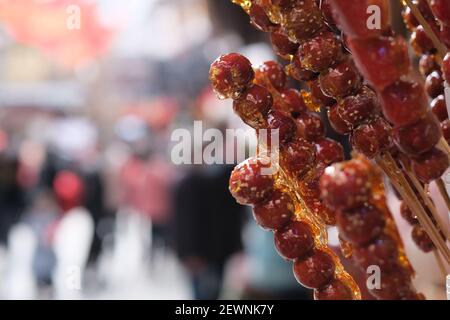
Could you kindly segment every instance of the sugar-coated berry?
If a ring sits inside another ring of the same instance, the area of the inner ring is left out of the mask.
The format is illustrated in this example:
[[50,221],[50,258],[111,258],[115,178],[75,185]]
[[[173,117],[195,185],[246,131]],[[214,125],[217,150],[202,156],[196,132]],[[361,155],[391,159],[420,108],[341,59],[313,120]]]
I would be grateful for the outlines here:
[[306,140],[302,138],[298,138],[284,146],[282,151],[281,158],[281,163],[282,167],[294,176],[294,177],[299,178],[309,171],[314,163],[316,155],[314,146]]
[[444,80],[440,71],[435,71],[426,77],[425,88],[429,96],[433,99],[440,95],[444,93]]
[[268,163],[270,163],[270,159],[255,158],[255,157],[247,160],[235,167],[231,175],[229,183],[229,190],[238,203],[245,205],[252,205],[263,202],[270,194],[273,190],[273,176],[267,173],[271,170],[268,167]]
[[292,58],[291,62],[286,68],[286,73],[292,78],[298,81],[310,81],[316,79],[318,75],[314,72],[306,69],[302,64],[302,63],[296,54]]
[[422,252],[428,253],[434,250],[436,248],[435,247],[432,241],[429,236],[423,228],[419,225],[415,225],[412,231],[411,235],[414,242]]
[[431,103],[431,109],[432,111],[439,121],[444,121],[448,119],[449,119],[448,114],[448,112],[444,95],[440,95],[434,99]]
[[314,80],[310,81],[309,80],[308,85],[310,89],[311,101],[315,104],[321,106],[330,106],[336,103],[336,100],[332,98],[325,95],[322,90],[320,86],[320,82],[319,78]]
[[288,37],[280,30],[276,30],[271,33],[271,40],[272,46],[276,54],[280,56],[285,57],[290,55],[294,55],[297,51],[299,46],[299,44],[290,41]]
[[311,37],[323,27],[324,23],[322,13],[314,0],[303,0],[287,10],[284,10],[284,26],[286,29],[291,40],[299,43]]
[[410,32],[413,32],[417,26],[418,27],[420,24],[418,20],[417,20],[412,12],[411,8],[407,7],[406,6],[402,13],[403,19],[405,23],[406,26]]
[[339,114],[343,120],[349,123],[355,127],[359,125],[371,117],[376,115],[379,111],[378,104],[378,100],[375,92],[367,86],[363,86],[357,94],[349,96],[341,100],[338,105],[338,110]]
[[450,2],[447,0],[431,0],[430,2],[432,10],[437,19],[442,20],[440,21],[448,25],[450,24]]
[[353,298],[352,292],[350,288],[345,285],[342,281],[335,279],[328,285],[324,288],[314,290],[314,299],[317,300],[352,300]]
[[314,245],[314,240],[313,235],[311,229],[308,224],[298,221],[293,221],[283,229],[276,231],[274,235],[274,242],[278,253],[284,258],[288,260],[292,260],[303,257],[307,254],[313,249]]
[[209,76],[210,81],[214,90],[220,99],[229,98],[237,98],[246,88],[250,86],[254,78],[254,73],[250,61],[243,56],[237,53],[229,53],[231,54],[224,55],[218,58],[211,66]]
[[417,158],[413,158],[411,161],[411,166],[413,171],[419,180],[424,183],[429,183],[441,177],[449,167],[449,160],[448,155],[439,149],[433,148],[432,150],[424,154]]
[[362,125],[353,131],[351,138],[351,142],[354,149],[363,154],[369,158],[373,158],[380,154],[381,152],[389,150],[393,146],[392,133],[392,129],[388,123],[384,119],[380,118],[376,118],[368,123]]
[[411,37],[410,41],[413,48],[418,55],[426,54],[431,52],[435,49],[434,45],[432,41],[428,36],[426,32],[422,26],[418,26],[413,32],[411,35]]
[[316,142],[316,152],[317,156],[316,157],[317,161],[327,166],[344,160],[344,150],[341,144],[333,140],[327,138],[323,138]]
[[441,129],[444,137],[449,144],[450,142],[450,121],[448,118],[441,123]]
[[283,228],[288,225],[293,217],[295,208],[292,200],[289,195],[278,190],[271,193],[267,200],[259,204],[256,204],[253,209],[253,215],[258,225],[265,229],[270,230],[278,230]]
[[424,54],[420,59],[419,65],[419,69],[420,73],[424,76],[427,76],[433,72],[436,71],[440,70],[440,66],[437,62],[435,54]]
[[297,54],[302,63],[305,68],[314,72],[321,72],[332,66],[341,60],[343,56],[343,52],[341,42],[339,38],[334,33],[326,31],[302,43],[301,44]]
[[402,201],[400,207],[400,213],[403,218],[404,219],[411,225],[415,225],[419,223],[418,219],[409,207],[405,201]]
[[348,134],[353,130],[353,126],[342,118],[339,113],[339,107],[336,103],[336,105],[332,106],[327,112],[328,119],[331,126],[337,133],[344,135],[344,134]]
[[428,99],[422,85],[414,81],[402,80],[398,80],[383,90],[380,96],[383,112],[388,121],[392,123],[396,126],[405,126],[416,122],[425,115],[428,109]]
[[297,132],[298,136],[302,137],[311,142],[313,142],[325,137],[325,128],[322,120],[319,115],[314,113],[308,112],[300,115],[296,120],[297,128]]
[[233,102],[233,108],[237,115],[248,125],[255,129],[261,129],[266,127],[267,123],[267,116],[273,104],[273,100],[271,95],[269,91],[265,88],[261,86],[257,85],[253,85],[242,93],[242,94],[239,98]]
[[440,125],[435,116],[430,112],[417,122],[409,126],[394,128],[394,136],[397,146],[405,153],[409,155],[420,155],[432,149],[439,141],[442,136]]
[[301,94],[298,90],[292,89],[286,89],[281,92],[281,97],[284,102],[277,107],[295,117],[299,116],[307,111],[307,107]]
[[408,74],[410,70],[410,60],[409,56],[408,45],[402,36],[396,37],[385,37],[365,39],[349,39],[348,43],[358,68],[366,80],[377,89],[381,90],[401,77]]
[[350,161],[350,162],[334,164],[326,169],[320,180],[321,197],[328,206],[333,209],[343,209],[347,210],[359,207],[365,204],[369,199],[371,195],[371,185],[370,178],[368,174],[366,166],[361,161]]
[[275,110],[272,110],[268,116],[268,125],[271,136],[274,134],[273,130],[277,130],[279,141],[282,145],[292,140],[296,134],[297,127],[294,121],[291,116],[283,112]]
[[323,92],[326,96],[332,97],[336,99],[344,97],[353,93],[361,88],[362,82],[362,78],[354,63],[352,59],[348,59],[335,66],[321,73],[320,78],[320,85]]
[[353,258],[358,266],[365,272],[367,271],[370,266],[374,265],[379,266],[382,272],[389,272],[397,268],[398,268],[398,245],[396,241],[391,237],[384,234],[379,237],[366,246],[355,247],[353,253]]
[[411,294],[415,292],[412,288],[411,279],[409,275],[402,269],[389,272],[382,272],[380,279],[380,286],[369,290],[372,295],[379,299],[384,300],[402,300],[411,296]]
[[293,269],[295,277],[299,283],[308,288],[314,289],[318,289],[323,288],[329,284],[333,279],[335,272],[335,264],[333,258],[327,253],[323,251],[319,250],[314,250],[309,256],[295,260]]
[[269,32],[275,28],[276,28],[276,25],[271,22],[268,16],[263,7],[258,4],[254,2],[253,2],[248,13],[250,17],[251,23],[253,26],[261,31],[265,32]]
[[342,238],[354,245],[358,246],[362,246],[367,244],[378,237],[383,231],[385,224],[385,220],[382,212],[375,207],[370,205],[366,205],[353,210],[343,211],[339,211],[337,214],[337,222],[340,231],[339,233]]
[[268,81],[275,89],[279,91],[284,89],[286,85],[287,79],[283,66],[278,63],[274,61],[267,61],[260,65],[256,72],[256,80],[258,84],[263,85]]
[[443,61],[442,68],[444,76],[444,77],[450,84],[450,52],[448,52],[445,57]]

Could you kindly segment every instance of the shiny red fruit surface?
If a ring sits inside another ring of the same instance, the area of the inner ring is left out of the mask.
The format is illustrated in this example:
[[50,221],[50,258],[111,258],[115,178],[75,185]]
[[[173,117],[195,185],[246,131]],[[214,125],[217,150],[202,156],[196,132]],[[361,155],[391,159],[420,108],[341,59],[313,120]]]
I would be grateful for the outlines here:
[[268,198],[263,202],[254,206],[253,211],[253,215],[258,225],[265,229],[270,230],[278,230],[283,228],[290,223],[293,217],[295,208],[292,200],[289,195],[277,190],[272,192]]
[[292,260],[303,257],[314,248],[314,241],[312,232],[310,227],[305,223],[297,221],[294,221],[287,226],[283,229],[275,232],[274,237],[275,246],[279,254],[284,258],[288,260]]
[[359,207],[365,204],[370,197],[371,191],[371,186],[370,181],[366,167],[361,162],[353,162],[336,164],[327,168],[322,176],[320,180],[321,197],[329,208],[340,210],[348,210]]
[[449,167],[449,159],[446,153],[437,148],[433,148],[432,150],[424,154],[417,158],[412,159],[411,163],[412,169],[421,182],[425,183],[429,183],[441,177]]
[[330,284],[333,279],[335,271],[335,265],[333,260],[331,256],[327,253],[323,251],[318,250],[314,250],[311,255],[301,259],[296,260],[293,268],[295,277],[299,283],[308,288],[317,289],[323,288]]
[[411,235],[414,242],[418,247],[420,250],[426,253],[433,251],[435,247],[432,241],[424,229],[419,225],[415,225],[412,231]]
[[235,167],[231,175],[229,183],[229,190],[238,203],[245,205],[253,205],[262,202],[267,199],[270,194],[273,190],[273,176],[271,175],[265,174],[267,169],[267,159],[255,158],[251,158]]
[[285,89],[287,80],[287,77],[284,70],[284,67],[280,64],[274,61],[267,61],[258,67],[256,74],[256,80],[258,84],[263,85],[268,80],[274,88],[279,91]]
[[390,237],[386,235],[382,235],[376,239],[372,242],[366,246],[360,247],[355,247],[353,254],[353,258],[360,268],[365,272],[366,272],[369,267],[374,265],[379,266],[382,272],[389,272],[397,268],[398,268],[398,247],[396,241]]
[[337,104],[333,106],[327,111],[327,113],[328,119],[331,126],[337,133],[344,135],[344,134],[348,134],[352,131],[353,127],[351,124],[344,120],[342,118],[339,113],[339,108]]
[[241,55],[236,53],[231,53],[220,57],[215,61],[212,64],[210,69],[209,78],[213,88],[216,93],[221,99],[230,98],[237,98],[246,88],[250,86],[254,78],[254,72],[250,62],[248,59]]
[[282,145],[290,141],[295,137],[297,128],[296,124],[291,116],[279,111],[274,110],[269,113],[268,118],[268,126],[272,134],[273,134],[272,130],[277,130],[279,141]]
[[381,104],[383,113],[388,120],[396,126],[405,126],[416,122],[425,115],[428,109],[428,99],[426,94],[422,85],[414,81],[398,80],[391,85],[384,89],[380,95]]
[[267,123],[267,116],[273,104],[273,100],[271,95],[269,91],[265,88],[261,86],[257,85],[253,85],[242,93],[242,94],[238,99],[233,102],[233,108],[235,112],[246,124],[255,129],[261,129],[266,127]]
[[288,37],[285,34],[278,30],[279,31],[273,31],[270,38],[271,40],[272,46],[276,54],[277,54],[284,57],[285,56],[291,55],[295,54],[299,46],[299,44],[294,43],[290,41]]
[[373,158],[380,154],[381,152],[389,150],[393,146],[392,132],[392,128],[383,118],[378,118],[360,126],[352,132],[351,142],[354,149],[363,154],[369,158]]
[[305,173],[309,171],[314,163],[316,157],[314,145],[310,143],[306,140],[302,138],[297,138],[285,146],[282,151],[281,160],[281,164],[285,170],[289,171],[293,175],[298,178],[302,177]]
[[431,103],[431,109],[433,113],[437,118],[440,121],[444,121],[448,119],[448,112],[444,95],[440,95],[434,99]]
[[362,82],[362,78],[354,63],[352,59],[348,59],[331,68],[323,72],[320,76],[320,85],[323,93],[328,96],[336,99],[344,97],[349,95],[357,91],[361,88]]
[[340,162],[344,160],[344,150],[341,144],[333,140],[327,138],[323,138],[316,142],[316,152],[317,156],[316,157],[317,161],[326,165],[330,165],[334,163]]
[[350,124],[355,127],[362,123],[366,120],[373,116],[377,115],[379,111],[379,106],[378,99],[376,94],[373,90],[366,86],[364,86],[357,94],[349,96],[341,100],[338,105],[338,112],[342,119]]
[[337,223],[339,227],[339,233],[341,237],[356,246],[363,246],[380,236],[383,231],[385,224],[385,220],[382,212],[375,207],[370,205],[366,205],[349,211],[341,211],[337,213]]
[[297,133],[299,137],[302,137],[311,142],[313,142],[325,137],[325,128],[323,122],[320,117],[320,116],[314,113],[308,112],[310,113],[305,113],[300,115],[296,120],[297,128]]
[[404,153],[415,156],[422,154],[432,149],[439,141],[442,136],[440,125],[435,116],[430,112],[417,122],[409,126],[394,128],[394,137],[397,145]]
[[426,79],[425,88],[430,98],[434,99],[435,98],[444,93],[444,80],[440,71],[435,71],[428,75]]
[[390,84],[394,82],[402,76],[408,74],[410,69],[410,62],[407,42],[401,37],[382,37],[371,39],[349,39],[348,43],[358,68],[369,83],[379,90],[383,89]]
[[318,289],[314,290],[314,299],[317,300],[352,300],[353,298],[352,294],[351,289],[346,286],[341,280],[334,279],[329,285],[322,289]]

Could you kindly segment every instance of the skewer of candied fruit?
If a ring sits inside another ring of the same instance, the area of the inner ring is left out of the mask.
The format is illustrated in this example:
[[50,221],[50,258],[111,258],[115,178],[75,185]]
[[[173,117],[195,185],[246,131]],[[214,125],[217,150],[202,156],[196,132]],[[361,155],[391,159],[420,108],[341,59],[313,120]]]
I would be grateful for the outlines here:
[[[323,200],[334,209],[338,211],[337,225],[341,236],[352,245],[353,260],[364,272],[371,266],[378,266],[381,273],[381,286],[377,288],[369,288],[370,293],[378,299],[423,299],[422,295],[416,292],[411,282],[414,273],[405,253],[400,237],[386,202],[383,180],[380,172],[367,160],[360,156],[350,161],[341,163],[328,167],[320,182]],[[341,198],[346,193],[346,199]]]
[[[255,219],[261,227],[274,231],[274,240],[276,249],[285,259],[294,261],[294,275],[301,284],[314,290],[315,299],[360,299],[360,292],[355,282],[342,266],[339,259],[327,245],[327,234],[322,213],[317,211],[311,203],[312,195],[303,194],[301,190],[309,190],[300,178],[308,173],[313,174],[313,160],[322,159],[324,167],[335,161],[341,161],[343,157],[341,147],[330,141],[317,140],[317,149],[299,133],[293,115],[297,115],[297,119],[307,111],[300,107],[292,107],[297,103],[302,104],[301,96],[294,97],[295,92],[286,91],[283,71],[275,62],[266,62],[253,74],[248,70],[252,69],[249,61],[243,57],[239,59],[232,53],[233,60],[224,55],[211,65],[210,80],[219,97],[234,97],[234,110],[245,122],[257,130],[268,129],[269,134],[274,130],[278,130],[280,146],[280,150],[267,150],[270,154],[270,158],[263,158],[262,149],[270,146],[259,146],[260,157],[252,158],[237,166],[230,177],[230,191],[239,203],[252,206]],[[214,76],[223,72],[219,69],[236,70],[236,66],[224,65],[224,61],[231,63],[238,61],[239,74],[252,74],[253,85],[239,86],[233,83],[221,84],[222,79]],[[264,173],[263,169],[268,169],[267,164],[272,163],[278,170]],[[273,158],[276,152],[280,154],[281,162],[274,164]],[[286,108],[291,108],[292,113],[286,112]],[[240,94],[233,94],[236,90]],[[285,100],[286,95],[291,98]]]

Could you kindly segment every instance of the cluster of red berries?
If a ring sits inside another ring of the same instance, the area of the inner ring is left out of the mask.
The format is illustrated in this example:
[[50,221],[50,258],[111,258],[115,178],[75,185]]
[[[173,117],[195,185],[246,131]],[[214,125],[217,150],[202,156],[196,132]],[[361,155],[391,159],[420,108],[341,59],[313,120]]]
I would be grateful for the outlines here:
[[[340,236],[351,245],[353,260],[365,273],[370,266],[379,266],[381,273],[381,282],[379,288],[369,288],[372,295],[379,299],[423,299],[422,295],[418,295],[411,283],[412,271],[409,265],[405,266],[400,258],[403,249],[398,237],[388,226],[393,223],[391,215],[387,207],[384,196],[379,194],[380,190],[376,191],[376,186],[383,182],[381,176],[369,161],[360,158],[330,166],[322,177],[320,182],[323,200],[337,212],[337,224]],[[348,193],[354,196],[347,197]]]
[[[303,199],[309,211],[317,213],[325,222],[331,224],[335,222],[335,216],[318,199],[319,188],[318,181],[325,167],[344,158],[342,146],[332,140],[325,138],[324,125],[318,116],[308,111],[300,92],[286,88],[286,75],[283,68],[277,62],[269,61],[261,65],[255,72],[247,59],[239,54],[229,54],[220,57],[211,65],[210,78],[213,87],[219,97],[234,98],[233,108],[245,123],[257,130],[265,129],[278,131],[280,144],[280,166],[291,175],[301,187]],[[315,298],[320,299],[352,299],[354,295],[351,286],[342,281],[336,273],[336,258],[328,249],[324,250],[317,247],[314,240],[315,236],[309,221],[301,221],[295,214],[296,206],[290,193],[275,187],[276,174],[264,172],[271,160],[262,157],[249,159],[235,168],[230,179],[230,192],[240,204],[253,206],[254,218],[262,228],[274,231],[275,246],[282,257],[294,261],[294,274],[298,281],[306,287],[315,289]]]

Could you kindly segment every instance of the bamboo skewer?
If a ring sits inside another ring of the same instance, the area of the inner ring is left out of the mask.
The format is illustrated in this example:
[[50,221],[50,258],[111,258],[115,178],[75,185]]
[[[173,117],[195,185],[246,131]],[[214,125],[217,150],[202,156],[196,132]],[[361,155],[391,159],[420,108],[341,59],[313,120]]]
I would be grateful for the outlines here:
[[436,183],[438,187],[440,193],[444,200],[448,210],[450,211],[450,198],[447,191],[445,183],[441,177],[440,179],[436,180]]
[[433,222],[426,212],[417,198],[413,190],[390,154],[385,154],[378,157],[377,162],[390,179],[392,184],[395,186],[401,195],[410,206],[411,209],[417,217],[421,225],[428,234],[430,238],[442,255],[446,263],[450,266],[450,251]]
[[412,12],[415,17],[423,27],[428,36],[432,41],[435,47],[438,51],[438,61],[441,65],[443,60],[443,59],[446,54],[447,50],[445,45],[441,42],[439,38],[433,30],[430,25],[426,20],[416,5],[410,0],[401,0],[408,5]]
[[445,267],[444,263],[441,256],[437,250],[433,250],[433,253],[435,256],[436,261],[442,275],[444,279],[447,277],[447,271]]

